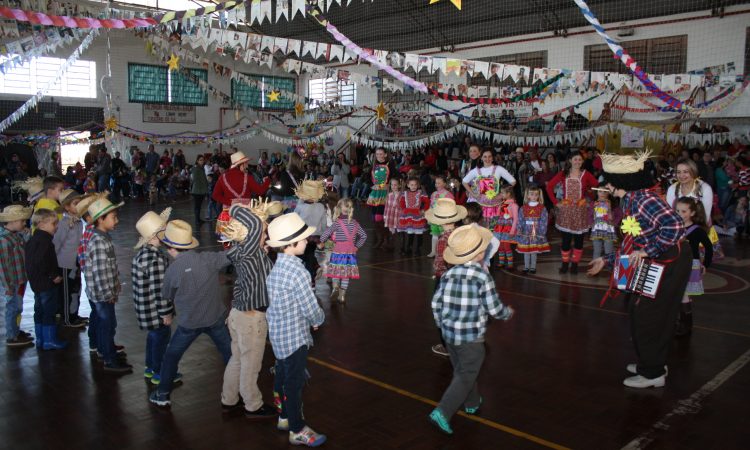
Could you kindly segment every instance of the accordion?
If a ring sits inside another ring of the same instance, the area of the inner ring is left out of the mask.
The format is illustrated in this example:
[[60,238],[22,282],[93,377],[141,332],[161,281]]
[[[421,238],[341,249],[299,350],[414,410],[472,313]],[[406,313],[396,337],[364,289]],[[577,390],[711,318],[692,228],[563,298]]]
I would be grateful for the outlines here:
[[665,266],[650,260],[643,259],[636,265],[632,265],[627,255],[621,255],[618,253],[614,267],[613,278],[618,290],[645,296],[651,298],[655,298],[664,272]]

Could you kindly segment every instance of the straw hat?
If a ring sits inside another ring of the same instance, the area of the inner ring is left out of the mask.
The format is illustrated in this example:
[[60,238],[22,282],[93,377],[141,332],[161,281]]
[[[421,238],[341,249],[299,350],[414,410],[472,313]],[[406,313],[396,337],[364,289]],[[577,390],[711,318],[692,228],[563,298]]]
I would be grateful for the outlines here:
[[33,207],[24,207],[21,205],[9,205],[3,209],[0,213],[0,222],[5,223],[11,222],[19,220],[28,220],[31,216],[33,212]]
[[43,179],[40,177],[34,177],[21,181],[17,181],[13,183],[12,189],[14,192],[23,191],[28,192],[29,201],[34,201],[37,197],[41,195],[43,191]]
[[171,208],[168,207],[159,214],[152,211],[149,211],[142,216],[137,222],[135,226],[141,236],[134,248],[140,248],[156,236],[157,233],[164,230],[171,213]]
[[321,199],[325,193],[324,181],[304,180],[300,186],[300,187],[295,190],[295,194],[300,200],[305,201],[310,201],[315,202]]
[[467,210],[465,207],[457,205],[453,199],[445,198],[437,199],[435,206],[429,209],[425,214],[427,221],[431,224],[440,225],[458,222],[464,219],[467,215]]
[[282,213],[284,209],[284,205],[279,201],[271,201],[273,202],[269,202],[266,208],[266,214],[270,217],[278,216],[278,215]]
[[487,229],[474,224],[460,227],[454,230],[448,239],[448,246],[444,252],[444,260],[448,263],[454,265],[464,264],[472,260],[479,254],[483,254],[494,235]]
[[269,238],[265,243],[271,247],[282,247],[302,240],[306,238],[316,231],[315,227],[308,226],[297,213],[290,213],[278,217],[271,222],[268,229],[268,234]]
[[111,203],[107,198],[100,198],[93,202],[87,209],[88,213],[91,217],[91,222],[95,222],[99,218],[116,209],[124,205],[124,201],[116,205]]
[[79,217],[83,217],[87,212],[89,206],[97,200],[101,198],[105,198],[107,193],[102,193],[100,194],[85,194],[81,199],[76,207],[76,212]]
[[238,151],[230,155],[231,164],[231,168],[233,168],[244,162],[248,162],[249,160],[242,151]]
[[200,243],[192,236],[192,228],[190,224],[182,220],[174,220],[167,223],[165,230],[157,233],[158,239],[167,246],[177,249],[184,250],[196,248]]
[[62,191],[59,197],[60,204],[63,206],[77,198],[81,198],[81,194],[76,191],[72,189],[67,189]]
[[650,158],[652,151],[648,149],[642,152],[636,152],[632,155],[621,155],[609,153],[602,154],[600,157],[601,158],[604,172],[612,174],[631,174],[641,172],[644,168],[645,162]]

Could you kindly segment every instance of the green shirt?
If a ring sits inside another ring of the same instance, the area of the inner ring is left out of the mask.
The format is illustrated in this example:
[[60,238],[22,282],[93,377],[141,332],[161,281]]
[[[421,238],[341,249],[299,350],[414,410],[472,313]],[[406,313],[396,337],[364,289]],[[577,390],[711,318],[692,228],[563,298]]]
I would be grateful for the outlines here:
[[196,195],[206,195],[208,192],[208,182],[206,177],[204,167],[197,165],[192,168],[191,173],[191,194]]

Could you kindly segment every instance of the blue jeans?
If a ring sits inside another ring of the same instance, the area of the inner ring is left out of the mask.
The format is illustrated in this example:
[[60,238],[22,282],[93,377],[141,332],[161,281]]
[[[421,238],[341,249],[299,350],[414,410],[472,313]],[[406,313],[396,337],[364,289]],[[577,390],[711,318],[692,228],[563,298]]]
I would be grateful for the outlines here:
[[58,307],[58,289],[56,286],[55,288],[45,291],[34,293],[35,302],[34,303],[34,320],[35,324],[40,324],[46,326],[56,325],[55,317]]
[[207,334],[213,341],[222,356],[225,366],[231,357],[231,337],[224,316],[211,326],[193,329],[178,326],[172,336],[163,358],[160,374],[160,383],[157,390],[161,394],[169,394],[171,391],[174,377],[175,377],[180,359],[196,338],[203,333]]
[[98,346],[97,335],[97,328],[98,324],[96,308],[94,303],[90,299],[88,302],[90,306],[91,312],[89,319],[89,324],[87,333],[89,340],[89,348],[96,350]]
[[94,302],[94,314],[91,315],[96,317],[96,325],[97,349],[102,354],[102,358],[105,364],[113,364],[116,360],[116,352],[114,339],[117,323],[115,312],[115,307],[114,303],[104,302]]
[[276,361],[275,370],[274,390],[279,396],[282,405],[280,417],[289,419],[289,430],[298,434],[305,426],[305,422],[302,413],[302,391],[305,381],[305,373],[308,350],[308,346],[302,346],[289,356],[284,359]]
[[109,174],[105,174],[103,175],[99,175],[97,182],[98,183],[98,187],[97,191],[99,192],[103,192],[109,190],[110,190],[110,179],[111,175]]
[[14,339],[18,336],[19,330],[19,318],[23,310],[23,297],[18,294],[16,289],[16,293],[9,295],[7,293],[3,295],[5,306],[5,315],[6,337],[8,339]]
[[171,328],[168,326],[162,324],[159,328],[153,330],[149,330],[147,336],[145,363],[145,367],[152,370],[156,373],[160,372],[164,355],[170,338]]

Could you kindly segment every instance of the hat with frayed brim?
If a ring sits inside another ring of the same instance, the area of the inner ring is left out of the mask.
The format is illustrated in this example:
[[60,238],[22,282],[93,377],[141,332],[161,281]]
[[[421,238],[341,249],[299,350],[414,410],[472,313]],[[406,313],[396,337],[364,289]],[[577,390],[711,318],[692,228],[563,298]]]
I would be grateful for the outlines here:
[[62,206],[66,206],[69,203],[78,198],[81,198],[81,194],[73,189],[67,189],[62,191],[59,197],[60,203]]
[[429,209],[425,214],[425,218],[430,224],[441,225],[458,222],[464,219],[467,215],[467,210],[464,206],[456,205],[454,199],[444,198],[442,199],[438,199],[434,207]]
[[115,210],[119,208],[124,205],[124,202],[115,205],[106,198],[100,198],[93,202],[87,209],[88,213],[91,217],[91,222],[95,222],[98,218],[102,217],[110,212]]
[[106,198],[108,193],[105,192],[101,193],[84,194],[79,202],[76,207],[77,216],[82,217],[88,213],[89,206],[99,199]]
[[4,223],[13,222],[19,220],[28,220],[31,216],[33,212],[33,207],[24,207],[21,205],[9,205],[3,209],[0,213],[0,222]]
[[444,259],[448,264],[457,265],[464,264],[473,260],[478,255],[483,253],[489,245],[493,236],[492,232],[485,228],[474,224],[459,227],[453,231],[448,239],[448,246],[444,252]]
[[12,188],[13,192],[23,191],[27,192],[29,201],[32,202],[38,198],[43,192],[43,181],[41,177],[34,177],[21,181],[17,181],[13,183]]
[[282,213],[284,209],[284,205],[279,201],[271,201],[273,202],[269,202],[266,208],[266,212],[269,217],[272,217],[277,216]]
[[321,199],[325,193],[324,181],[304,180],[300,186],[300,187],[295,190],[295,194],[300,200],[305,201],[310,201],[315,202]]
[[182,220],[174,220],[167,223],[165,230],[157,233],[158,239],[167,246],[173,248],[180,250],[187,250],[195,248],[199,246],[199,241],[192,236],[192,228],[190,224]]
[[134,248],[140,248],[156,236],[158,232],[163,231],[165,228],[171,212],[171,208],[168,207],[158,215],[154,211],[149,211],[142,216],[137,222],[135,226],[141,237]]
[[316,227],[308,226],[297,213],[290,213],[278,217],[271,222],[268,228],[268,234],[269,238],[265,243],[271,247],[281,247],[293,244],[306,238],[316,231]]
[[242,151],[238,151],[230,155],[231,164],[231,168],[233,168],[245,162],[249,162],[249,160]]
[[645,162],[651,157],[651,150],[647,150],[642,152],[637,152],[632,155],[621,155],[609,153],[602,154],[600,157],[602,162],[603,171],[610,174],[630,174],[637,173],[643,170],[645,166]]

